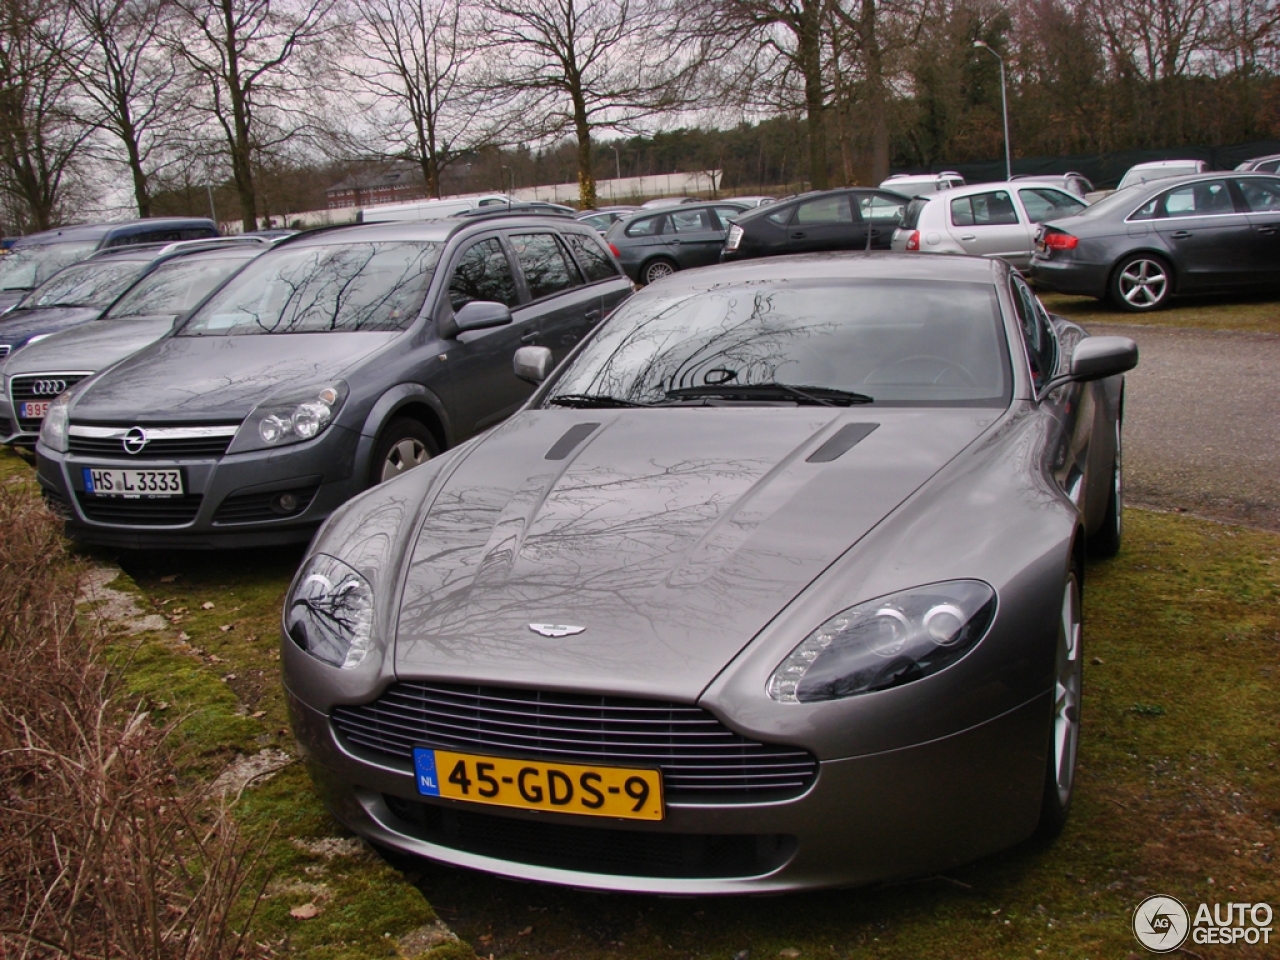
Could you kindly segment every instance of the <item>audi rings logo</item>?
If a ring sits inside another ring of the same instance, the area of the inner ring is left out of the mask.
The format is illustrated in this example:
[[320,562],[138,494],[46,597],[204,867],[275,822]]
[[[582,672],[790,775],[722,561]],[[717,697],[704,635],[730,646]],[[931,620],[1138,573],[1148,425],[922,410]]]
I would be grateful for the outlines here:
[[147,433],[141,428],[136,426],[127,431],[122,438],[123,450],[132,455],[140,454],[148,441]]
[[32,387],[32,394],[36,396],[41,396],[54,397],[64,392],[68,386],[66,380],[62,379],[41,379],[34,381]]
[[1153,953],[1170,953],[1179,949],[1186,940],[1189,932],[1191,918],[1185,906],[1178,900],[1170,896],[1158,895],[1149,897],[1142,901],[1134,912],[1132,924],[1134,934],[1141,945]]

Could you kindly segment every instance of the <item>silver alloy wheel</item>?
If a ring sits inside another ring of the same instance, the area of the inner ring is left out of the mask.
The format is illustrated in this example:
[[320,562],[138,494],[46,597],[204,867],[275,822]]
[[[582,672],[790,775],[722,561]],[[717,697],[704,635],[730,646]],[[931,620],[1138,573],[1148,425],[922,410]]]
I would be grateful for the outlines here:
[[393,445],[388,452],[383,462],[380,480],[385,482],[403,473],[428,461],[431,455],[424,444],[415,437],[405,437]]
[[1069,802],[1073,786],[1079,737],[1082,678],[1081,640],[1082,634],[1080,592],[1075,572],[1068,577],[1063,596],[1059,637],[1056,654],[1053,720],[1053,752],[1054,774],[1060,804],[1064,809]]
[[1118,286],[1120,294],[1129,305],[1136,309],[1150,309],[1162,303],[1168,294],[1169,279],[1167,270],[1158,260],[1142,258],[1133,261],[1126,265],[1118,277]]
[[662,260],[657,260],[647,265],[644,272],[644,276],[646,284],[654,283],[671,275],[675,272],[675,268],[668,261]]
[[1116,441],[1113,474],[1113,493],[1115,505],[1115,536],[1117,543],[1122,539],[1123,529],[1123,516],[1124,504],[1122,428],[1119,418],[1116,423]]

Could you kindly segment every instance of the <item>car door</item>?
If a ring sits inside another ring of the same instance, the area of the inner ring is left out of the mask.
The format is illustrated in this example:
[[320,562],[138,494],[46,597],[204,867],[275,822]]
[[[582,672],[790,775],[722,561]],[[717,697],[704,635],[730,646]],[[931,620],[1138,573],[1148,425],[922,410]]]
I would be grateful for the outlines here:
[[848,192],[825,194],[797,203],[788,228],[787,251],[791,253],[814,251],[864,248],[867,238],[867,227],[862,218],[856,198]]
[[1272,178],[1256,177],[1238,177],[1234,182],[1247,211],[1252,234],[1248,249],[1244,256],[1245,264],[1250,274],[1250,281],[1260,284],[1275,284],[1280,266],[1280,181]]
[[551,349],[555,362],[559,363],[600,318],[599,293],[585,284],[581,272],[556,233],[550,230],[510,230],[507,238],[520,270],[528,300],[513,315],[529,329],[521,338],[522,345],[541,345]]
[[1002,188],[953,198],[948,201],[948,230],[959,246],[968,254],[1004,259],[1021,269],[1030,264],[1033,236],[1033,232],[1024,214],[1020,214],[1009,189]]
[[566,231],[563,236],[586,281],[598,295],[598,315],[593,317],[589,314],[585,317],[587,329],[583,330],[583,335],[611,312],[623,300],[633,292],[632,286],[602,242],[589,235],[575,231]]
[[442,300],[435,315],[440,322],[473,300],[503,303],[512,310],[513,323],[488,329],[463,332],[444,342],[444,350],[434,360],[447,363],[451,389],[443,396],[459,440],[498,422],[514,411],[532,393],[532,386],[514,376],[511,363],[516,349],[539,338],[537,319],[541,311],[522,309],[520,288],[507,250],[497,233],[469,242],[452,258]]
[[682,208],[669,209],[663,237],[669,246],[672,256],[683,270],[717,262],[727,229],[722,227],[710,208],[706,207]]
[[1172,256],[1180,291],[1185,292],[1247,282],[1250,272],[1241,260],[1253,242],[1253,228],[1247,213],[1237,209],[1226,178],[1181,184],[1166,191],[1132,215],[1131,219],[1139,219],[1149,212],[1152,224]]

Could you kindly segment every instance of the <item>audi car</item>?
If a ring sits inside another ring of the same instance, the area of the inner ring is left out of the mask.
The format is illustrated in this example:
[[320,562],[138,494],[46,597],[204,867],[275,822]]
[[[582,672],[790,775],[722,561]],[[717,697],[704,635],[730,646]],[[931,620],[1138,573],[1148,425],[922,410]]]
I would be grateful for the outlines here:
[[338,820],[381,846],[513,878],[608,890],[669,894],[776,892],[932,874],[1064,826],[1074,791],[1082,675],[1081,603],[1086,553],[1114,554],[1122,539],[1121,420],[1125,372],[1137,363],[1137,346],[1049,316],[1021,277],[1001,260],[829,253],[718,266],[657,281],[625,303],[558,368],[547,348],[522,347],[513,370],[541,386],[519,413],[491,431],[345,505],[318,531],[284,600],[281,655],[291,722],[315,787]]

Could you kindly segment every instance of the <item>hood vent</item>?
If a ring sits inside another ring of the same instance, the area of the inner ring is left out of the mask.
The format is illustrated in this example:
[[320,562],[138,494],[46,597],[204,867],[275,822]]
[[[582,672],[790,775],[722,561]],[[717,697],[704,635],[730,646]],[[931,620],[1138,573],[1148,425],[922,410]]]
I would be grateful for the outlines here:
[[577,424],[566,431],[546,453],[544,459],[548,461],[557,461],[565,459],[575,448],[600,427],[600,423],[589,422]]
[[837,459],[868,436],[878,428],[879,424],[873,423],[860,423],[858,424],[847,424],[805,460],[811,463],[824,463],[833,461]]

